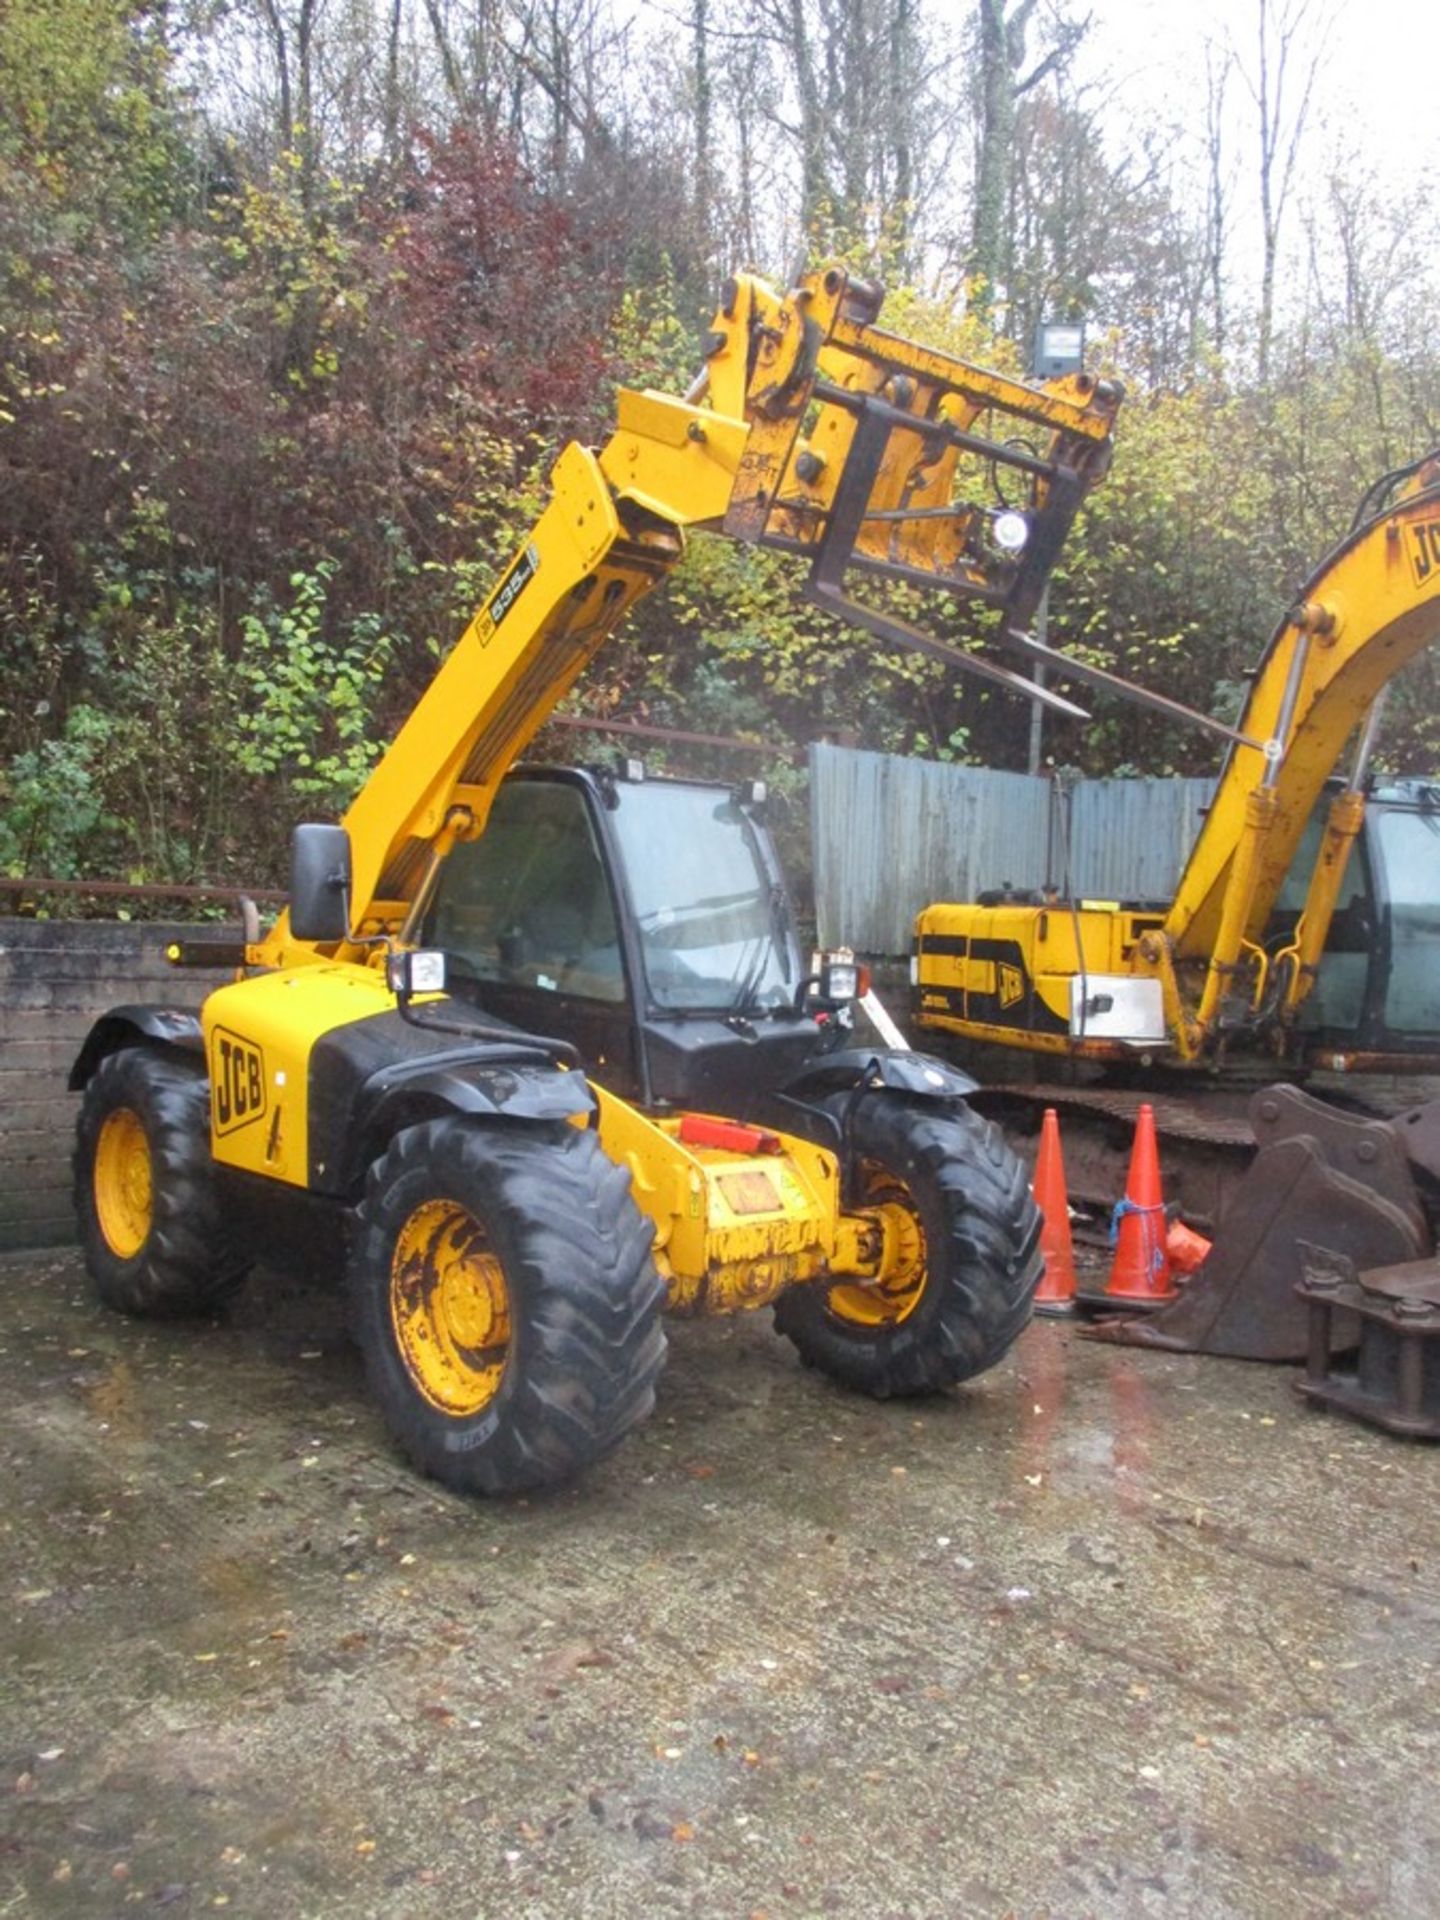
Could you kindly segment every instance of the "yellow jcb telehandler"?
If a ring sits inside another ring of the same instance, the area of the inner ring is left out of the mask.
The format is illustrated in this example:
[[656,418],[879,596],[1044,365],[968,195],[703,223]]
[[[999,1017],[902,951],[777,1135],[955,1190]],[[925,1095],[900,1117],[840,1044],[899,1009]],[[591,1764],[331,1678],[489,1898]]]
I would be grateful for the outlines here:
[[373,1388],[395,1437],[421,1467],[458,1488],[498,1494],[564,1481],[607,1452],[649,1412],[665,1346],[659,1311],[725,1311],[767,1304],[806,1361],[871,1395],[914,1394],[946,1387],[995,1363],[1025,1324],[1039,1271],[1038,1222],[1020,1162],[966,1103],[972,1080],[920,1054],[846,1044],[857,969],[843,954],[807,974],[757,790],[648,780],[638,766],[610,773],[512,770],[533,735],[634,603],[674,567],[690,529],[764,543],[808,559],[810,595],[873,634],[1033,693],[990,649],[968,653],[896,619],[853,578],[892,580],[1000,609],[1002,637],[1016,650],[1078,504],[1105,469],[1119,393],[1082,375],[1029,387],[878,330],[879,291],[830,269],[781,295],[753,277],[730,282],[705,340],[705,371],[685,398],[622,390],[615,434],[599,452],[571,443],[555,462],[550,503],[340,824],[296,829],[289,912],[233,954],[238,977],[209,995],[199,1016],[148,1006],[117,1007],[94,1027],[78,1059],[77,1205],[89,1269],[105,1301],[131,1314],[208,1309],[257,1261],[279,1259],[316,1216],[343,1224],[353,1317]]

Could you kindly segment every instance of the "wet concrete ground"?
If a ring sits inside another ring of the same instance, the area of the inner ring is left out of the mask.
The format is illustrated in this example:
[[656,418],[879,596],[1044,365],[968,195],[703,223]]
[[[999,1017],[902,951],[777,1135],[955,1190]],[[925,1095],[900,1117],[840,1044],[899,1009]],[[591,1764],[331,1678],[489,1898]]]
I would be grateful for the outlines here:
[[1301,1409],[1284,1371],[1094,1348],[1053,1322],[1034,1326],[1006,1365],[951,1399],[915,1407],[864,1403],[801,1371],[767,1318],[676,1327],[656,1421],[573,1493],[517,1506],[471,1505],[412,1478],[392,1456],[328,1297],[259,1282],[221,1325],[178,1328],[127,1323],[96,1308],[70,1257],[0,1263],[0,1637],[0,1913],[475,1916],[729,1916],[1432,1915],[1440,1908],[1439,1455]]

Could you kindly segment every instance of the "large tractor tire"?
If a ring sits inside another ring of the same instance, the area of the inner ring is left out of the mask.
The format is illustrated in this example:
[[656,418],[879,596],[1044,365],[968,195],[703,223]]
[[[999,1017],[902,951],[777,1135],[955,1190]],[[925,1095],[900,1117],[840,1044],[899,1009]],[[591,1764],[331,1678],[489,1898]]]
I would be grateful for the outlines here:
[[650,1253],[652,1228],[631,1199],[628,1172],[605,1156],[595,1135],[566,1124],[490,1126],[448,1116],[402,1131],[370,1170],[352,1253],[351,1275],[356,1327],[372,1387],[392,1432],[416,1465],[456,1490],[509,1495],[568,1481],[609,1452],[650,1413],[666,1347],[660,1313],[664,1292]]
[[877,1398],[936,1392],[988,1369],[1005,1354],[1027,1322],[1043,1266],[1039,1249],[1040,1218],[1022,1166],[996,1127],[962,1105],[914,1101],[889,1092],[863,1095],[851,1119],[851,1140],[859,1159],[855,1203],[879,1213],[885,1232],[886,1266],[878,1281],[834,1276],[789,1290],[775,1304],[776,1327],[793,1342],[806,1364]]
[[104,1304],[132,1316],[168,1317],[209,1312],[242,1285],[249,1263],[225,1217],[210,1151],[208,1082],[199,1066],[152,1048],[130,1046],[103,1058],[86,1086],[77,1126],[74,1199],[85,1263]]

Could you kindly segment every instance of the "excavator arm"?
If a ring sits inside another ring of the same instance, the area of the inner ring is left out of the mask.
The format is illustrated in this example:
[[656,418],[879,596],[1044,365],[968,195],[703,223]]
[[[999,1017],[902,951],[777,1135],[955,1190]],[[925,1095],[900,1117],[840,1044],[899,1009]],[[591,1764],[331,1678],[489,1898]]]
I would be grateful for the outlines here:
[[[808,559],[808,594],[820,604],[888,643],[917,648],[1072,714],[1081,710],[1000,662],[993,639],[971,649],[889,614],[865,584],[879,578],[997,610],[1000,646],[1026,647],[1026,628],[1080,502],[1107,467],[1120,390],[1080,375],[1032,387],[876,328],[880,290],[832,268],[810,274],[785,296],[749,275],[730,280],[704,341],[705,369],[685,397],[621,389],[613,435],[598,452],[571,442],[555,462],[548,506],[344,817],[352,851],[350,923],[357,934],[413,933],[445,852],[482,832],[501,779],[625,615],[679,562],[688,531],[710,531]],[[321,956],[282,917],[252,959],[274,967]]]
[[[1182,1052],[1198,1053],[1214,1030],[1224,1001],[1247,964],[1262,977],[1275,964],[1284,968],[1277,999],[1282,1019],[1291,1016],[1313,985],[1351,851],[1364,819],[1363,785],[1386,688],[1401,667],[1440,636],[1440,454],[1433,454],[1371,489],[1349,534],[1320,564],[1273,636],[1256,674],[1239,730],[1261,745],[1235,744],[1228,757],[1216,793],[1161,930],[1141,943],[1166,974],[1202,980],[1179,1019]],[[1334,798],[1294,940],[1280,955],[1263,956],[1259,944],[1314,808],[1352,737],[1358,740],[1346,789]]]

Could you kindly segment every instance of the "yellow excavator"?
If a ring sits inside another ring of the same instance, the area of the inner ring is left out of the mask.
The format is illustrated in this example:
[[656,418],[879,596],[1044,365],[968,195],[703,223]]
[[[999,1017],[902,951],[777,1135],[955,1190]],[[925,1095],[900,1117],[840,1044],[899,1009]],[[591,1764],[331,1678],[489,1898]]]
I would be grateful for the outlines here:
[[[773,546],[805,563],[808,595],[885,644],[914,647],[1032,697],[1028,626],[1075,511],[1106,468],[1120,391],[1085,375],[1027,386],[879,329],[880,290],[832,267],[782,293],[748,275],[730,281],[704,340],[704,369],[684,397],[622,389],[613,436],[597,451],[572,442],[558,455],[544,512],[340,823],[296,829],[289,910],[224,955],[237,973],[193,1014],[165,1006],[117,1006],[90,1032],[70,1077],[80,1094],[75,1197],[87,1266],[104,1301],[135,1315],[208,1310],[248,1269],[342,1239],[351,1313],[373,1389],[395,1438],[421,1468],[462,1490],[506,1494],[567,1480],[613,1448],[649,1412],[665,1347],[659,1311],[727,1311],[769,1304],[805,1362],[873,1396],[940,1390],[996,1362],[1025,1323],[1039,1272],[1038,1219],[1020,1162],[967,1103],[973,1080],[911,1051],[848,1045],[858,971],[844,952],[811,971],[802,960],[758,790],[648,780],[639,765],[565,772],[515,766],[528,743],[635,603],[673,569],[692,530]],[[898,618],[877,596],[882,581],[998,615],[971,647]],[[178,943],[176,961],[216,962],[215,943]]]
[[[1440,1105],[1417,1107],[1385,1124],[1281,1087],[1256,1093],[1246,1125],[1210,1098],[1225,1068],[1258,1061],[1295,1074],[1440,1074],[1440,788],[1423,781],[1373,782],[1369,774],[1386,691],[1396,672],[1440,637],[1440,451],[1381,478],[1363,497],[1349,531],[1306,582],[1266,648],[1230,744],[1213,801],[1170,903],[1099,901],[1005,887],[975,903],[928,906],[916,919],[911,1013],[918,1029],[1039,1055],[1070,1076],[1067,1084],[1009,1089],[996,1096],[996,1113],[1060,1106],[1083,1178],[1114,1170],[1114,1150],[1099,1142],[1134,1114],[1137,1086],[1150,1095],[1192,1189],[1181,1197],[1221,1233],[1213,1255],[1181,1300],[1130,1336],[1152,1343],[1279,1358],[1304,1352],[1303,1316],[1290,1297],[1300,1274],[1297,1238],[1320,1239],[1362,1267],[1408,1262],[1429,1253],[1440,1178]],[[1227,1208],[1220,1192],[1224,1161],[1261,1148]],[[1349,775],[1332,777],[1353,740]]]

